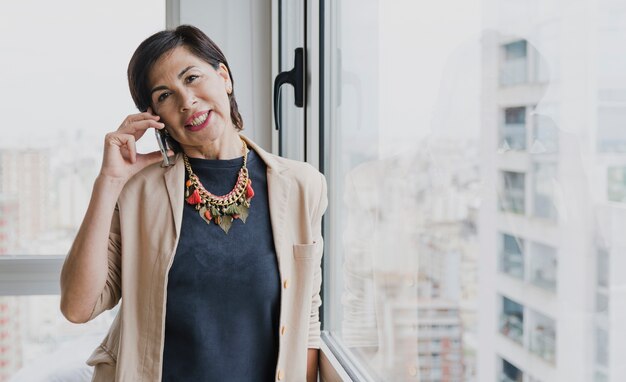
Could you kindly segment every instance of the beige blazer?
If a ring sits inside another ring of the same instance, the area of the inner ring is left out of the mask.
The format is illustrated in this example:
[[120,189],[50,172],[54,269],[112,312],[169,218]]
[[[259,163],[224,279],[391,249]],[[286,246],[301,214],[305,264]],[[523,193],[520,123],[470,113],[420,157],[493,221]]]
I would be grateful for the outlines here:
[[[93,381],[161,381],[168,274],[177,246],[182,220],[184,200],[184,166],[181,154],[176,154],[174,167],[161,168],[160,163],[147,167],[128,181],[119,197],[111,224],[108,251],[108,279],[89,319],[94,318],[104,311],[113,308],[121,300],[121,307],[105,339],[89,358],[86,364],[94,366]],[[322,251],[321,218],[327,207],[327,188],[324,176],[309,164],[287,159],[270,154],[242,135],[251,149],[255,150],[266,164],[270,218],[281,280],[280,333],[276,379],[283,381],[306,381],[307,348],[320,348],[320,328],[319,317]]]

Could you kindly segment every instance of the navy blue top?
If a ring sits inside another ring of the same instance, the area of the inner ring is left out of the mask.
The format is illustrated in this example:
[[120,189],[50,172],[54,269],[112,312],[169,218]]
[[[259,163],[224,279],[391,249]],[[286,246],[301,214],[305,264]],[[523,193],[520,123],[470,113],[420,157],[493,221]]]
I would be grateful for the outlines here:
[[[240,219],[234,220],[227,235],[216,223],[207,224],[193,207],[185,202],[180,238],[168,279],[163,368],[163,381],[273,381],[278,355],[278,335],[280,304],[280,280],[272,233],[268,206],[266,164],[250,149],[247,165],[255,194],[252,199],[248,217],[245,224]],[[192,169],[209,192],[218,195],[226,194],[233,188],[244,157],[229,160],[212,160],[189,158]]]

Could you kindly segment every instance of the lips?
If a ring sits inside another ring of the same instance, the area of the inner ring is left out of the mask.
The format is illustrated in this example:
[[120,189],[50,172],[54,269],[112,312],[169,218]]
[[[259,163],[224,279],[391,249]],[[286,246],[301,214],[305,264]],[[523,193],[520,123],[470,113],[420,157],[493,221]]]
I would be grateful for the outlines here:
[[206,110],[195,113],[186,120],[185,127],[186,129],[192,131],[197,131],[203,129],[208,123],[211,118],[212,114],[212,110]]

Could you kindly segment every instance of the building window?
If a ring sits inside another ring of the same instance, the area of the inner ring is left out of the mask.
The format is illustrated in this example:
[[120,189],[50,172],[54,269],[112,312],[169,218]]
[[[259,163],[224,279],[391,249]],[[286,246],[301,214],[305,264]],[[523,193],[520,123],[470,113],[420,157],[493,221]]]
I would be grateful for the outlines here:
[[607,171],[607,196],[609,201],[617,202],[626,203],[626,167],[619,166],[621,167],[609,167]]
[[603,249],[598,249],[597,252],[596,267],[597,265],[597,285],[600,287],[608,287],[609,279],[609,252]]
[[557,113],[556,106],[552,104],[541,107],[541,111],[534,114],[533,121],[533,134],[530,152],[534,154],[542,154],[557,153],[559,150],[559,130],[557,124],[554,119],[557,117]]
[[529,275],[529,281],[533,284],[544,289],[551,291],[556,291],[557,279],[557,252],[556,248],[546,245],[538,243],[531,243],[530,250]]
[[626,152],[626,130],[624,126],[626,123],[626,107],[612,107],[604,106],[598,108],[597,147],[598,152],[603,153],[608,153],[613,152],[622,153]]
[[529,317],[531,330],[530,337],[530,351],[549,362],[554,363],[556,358],[556,325],[554,320],[542,314],[533,311]]
[[608,367],[609,365],[608,345],[609,343],[608,331],[605,328],[597,326],[595,330],[595,346],[596,344],[595,353],[595,360],[597,364],[604,367]]
[[512,364],[502,358],[502,368],[500,373],[499,382],[523,382],[523,372]]
[[525,39],[502,45],[503,60],[500,72],[500,84],[506,86],[521,84],[527,82],[528,63],[527,56],[527,43]]
[[502,174],[502,197],[500,198],[501,204],[501,209],[504,211],[511,212],[524,215],[525,211],[525,174],[517,172],[503,171]]
[[524,319],[523,306],[508,298],[502,296],[502,311],[500,317],[500,333],[501,333],[519,344],[523,344],[523,327]]
[[509,149],[518,150],[526,150],[526,107],[513,107],[504,109],[504,123],[501,129],[501,140]]
[[557,219],[557,212],[554,199],[555,189],[558,185],[556,180],[557,176],[557,166],[553,163],[535,163],[533,169],[533,216],[548,219],[553,221]]
[[524,244],[523,240],[514,236],[506,234],[502,234],[501,267],[501,271],[514,277],[520,279],[524,280],[524,257],[523,252]]

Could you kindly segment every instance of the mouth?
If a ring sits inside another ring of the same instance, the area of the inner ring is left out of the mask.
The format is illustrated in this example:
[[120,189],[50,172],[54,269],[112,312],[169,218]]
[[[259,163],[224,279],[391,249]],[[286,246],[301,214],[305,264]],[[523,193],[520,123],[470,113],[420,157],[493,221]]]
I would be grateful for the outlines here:
[[207,110],[205,111],[198,112],[193,115],[186,121],[185,128],[190,131],[198,131],[204,128],[208,123],[212,114],[212,110]]

